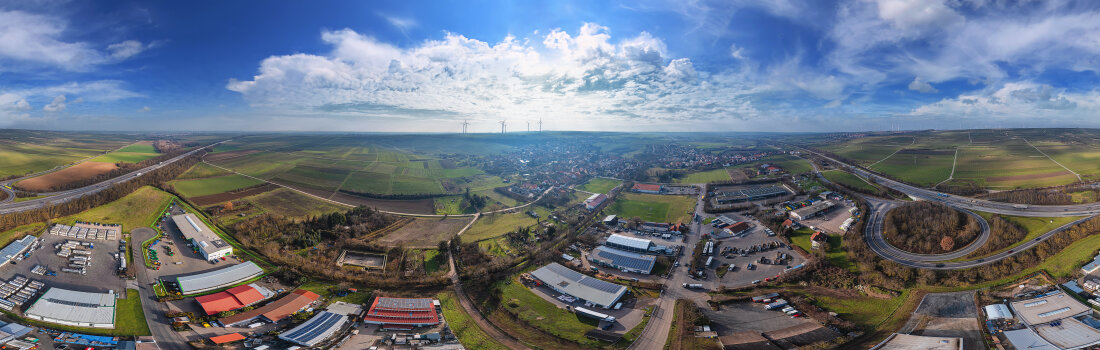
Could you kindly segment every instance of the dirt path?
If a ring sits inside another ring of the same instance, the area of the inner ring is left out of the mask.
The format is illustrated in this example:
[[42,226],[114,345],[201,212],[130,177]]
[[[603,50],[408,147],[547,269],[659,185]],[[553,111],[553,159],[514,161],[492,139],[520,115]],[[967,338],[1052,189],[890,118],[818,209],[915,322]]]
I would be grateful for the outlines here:
[[505,346],[511,349],[524,350],[530,349],[519,342],[519,341],[494,326],[477,310],[464,292],[454,264],[453,255],[448,252],[450,269],[451,269],[450,277],[453,283],[457,299],[466,312],[477,325],[480,328],[488,335]]
[[1027,139],[1023,139],[1028,145],[1032,147],[1037,151],[1044,156],[1067,171],[1071,173],[1077,177],[1079,181],[1083,181],[1080,175],[1066,167],[1052,158],[1044,152],[1033,145]]

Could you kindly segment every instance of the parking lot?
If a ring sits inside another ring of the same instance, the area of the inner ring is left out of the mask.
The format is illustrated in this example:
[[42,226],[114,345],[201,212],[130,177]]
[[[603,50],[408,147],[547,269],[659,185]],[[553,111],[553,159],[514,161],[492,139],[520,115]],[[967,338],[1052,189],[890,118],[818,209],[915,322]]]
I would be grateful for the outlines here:
[[[150,271],[151,276],[165,280],[174,280],[175,277],[195,274],[227,267],[239,263],[236,259],[228,258],[223,261],[219,260],[218,263],[212,263],[206,260],[192,248],[188,246],[189,242],[183,238],[182,234],[169,217],[163,217],[158,222],[158,226],[164,234],[160,242],[152,248],[156,250],[161,263],[160,269]],[[179,215],[185,213],[182,209],[174,205],[168,209],[169,215]],[[170,247],[174,255],[168,255],[166,247]]]
[[743,331],[766,332],[779,330],[808,323],[814,323],[815,321],[806,317],[792,318],[780,310],[765,310],[762,303],[740,302],[722,305],[719,310],[713,310],[709,308],[702,308],[703,312],[711,321],[712,328],[721,336]]
[[[616,322],[607,330],[613,332],[624,332],[628,331],[641,322],[645,312],[644,308],[650,306],[656,302],[653,298],[639,303],[637,299],[633,298],[629,299],[625,298],[620,301],[624,304],[619,310],[607,309],[596,307],[586,307],[591,310],[615,317]],[[544,286],[535,287],[529,286],[533,293],[546,300],[563,309],[568,306],[577,307],[585,307],[583,302],[575,301],[570,303],[557,298],[562,294]]]
[[[0,268],[0,279],[7,281],[17,275],[44,282],[47,287],[56,287],[81,291],[94,292],[106,292],[111,289],[117,293],[125,289],[125,281],[118,276],[118,261],[112,254],[119,252],[119,240],[81,240],[50,234],[46,232],[39,236],[41,242],[39,248],[21,261],[14,261],[9,265]],[[70,240],[93,243],[94,248],[81,246],[81,250],[90,251],[91,264],[85,267],[86,274],[63,272],[62,268],[68,267],[71,259],[56,255],[58,250],[54,246]],[[37,265],[45,266],[47,270],[55,272],[57,276],[38,275],[30,271]]]
[[852,216],[848,210],[855,206],[849,201],[839,201],[838,205],[830,209],[821,215],[803,220],[800,223],[807,226],[833,234],[842,234],[847,231],[840,228],[844,221]]
[[[716,278],[717,269],[721,269],[723,264],[733,264],[737,266],[717,280],[717,285],[732,288],[747,286],[758,280],[763,281],[781,274],[789,267],[796,266],[805,262],[806,258],[788,246],[778,236],[768,236],[765,228],[753,219],[730,213],[724,215],[736,220],[747,221],[753,224],[747,233],[738,236],[716,239],[717,245],[713,256],[715,261],[711,267],[706,269],[708,280]],[[753,246],[760,247],[769,245],[773,242],[779,242],[783,245],[773,248],[765,248],[751,253]],[[777,254],[785,254],[790,258],[777,265],[775,259]],[[723,255],[727,248],[741,250],[746,250],[744,256],[736,252]],[[704,230],[712,230],[711,226],[703,225]],[[761,264],[761,256],[769,260]],[[754,265],[752,269],[748,268],[750,264]]]

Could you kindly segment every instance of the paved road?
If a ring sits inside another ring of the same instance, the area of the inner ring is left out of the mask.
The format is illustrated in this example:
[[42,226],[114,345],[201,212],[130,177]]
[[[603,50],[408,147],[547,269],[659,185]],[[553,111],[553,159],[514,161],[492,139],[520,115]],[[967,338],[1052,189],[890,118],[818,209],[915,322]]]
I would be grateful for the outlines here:
[[[1087,220],[1100,211],[1100,203],[1073,205],[1029,206],[1021,208],[1009,203],[994,202],[966,197],[945,194],[905,184],[879,176],[859,168],[852,167],[853,171],[860,175],[874,180],[878,183],[907,194],[913,198],[940,202],[973,215],[972,210],[989,212],[1006,215],[1042,217],[1087,216],[1061,226],[1008,250],[986,257],[967,261],[953,262],[947,261],[970,254],[947,254],[936,257],[924,256],[901,251],[886,243],[882,233],[886,213],[899,203],[865,196],[869,206],[867,227],[864,231],[864,239],[872,250],[881,257],[909,267],[940,270],[966,269],[999,261],[1031,248],[1056,234]],[[839,164],[847,164],[813,151],[805,150]],[[974,251],[982,246],[977,244],[971,244],[967,249],[972,247]],[[814,170],[820,178],[824,178],[815,165]],[[983,221],[983,231],[988,231],[988,224]]]
[[96,193],[120,183],[131,180],[151,171],[161,168],[193,154],[201,150],[227,141],[223,141],[208,146],[200,147],[188,152],[142,169],[95,184],[76,189],[64,191],[54,192],[49,197],[19,202],[7,202],[0,204],[0,214],[7,214],[25,211],[44,207],[65,202],[88,195]]
[[867,238],[889,255],[908,261],[921,262],[936,262],[957,259],[968,255],[981,248],[990,238],[990,228],[988,222],[982,217],[968,210],[960,209],[965,213],[975,219],[979,223],[981,231],[979,236],[970,244],[953,252],[942,254],[919,254],[903,251],[887,243],[883,235],[885,214],[890,210],[902,205],[902,202],[871,197],[864,197],[871,211],[871,216],[868,226],[869,230],[864,231]]
[[803,149],[808,152],[829,160],[835,163],[845,165],[851,168],[856,174],[872,180],[877,183],[906,194],[913,198],[941,202],[957,208],[998,214],[1031,217],[1053,217],[1090,216],[1100,214],[1100,203],[1092,203],[1069,205],[1024,205],[991,201],[943,193],[932,190],[909,185],[883,177],[863,169],[848,164],[811,150]]
[[136,270],[139,294],[142,299],[142,306],[145,317],[158,348],[164,350],[185,350],[192,349],[182,335],[172,329],[170,320],[166,318],[167,309],[165,305],[157,300],[151,285],[153,280],[145,266],[144,256],[140,251],[140,243],[155,236],[156,232],[150,228],[139,228],[131,231],[131,247],[134,251],[134,257],[133,266]]

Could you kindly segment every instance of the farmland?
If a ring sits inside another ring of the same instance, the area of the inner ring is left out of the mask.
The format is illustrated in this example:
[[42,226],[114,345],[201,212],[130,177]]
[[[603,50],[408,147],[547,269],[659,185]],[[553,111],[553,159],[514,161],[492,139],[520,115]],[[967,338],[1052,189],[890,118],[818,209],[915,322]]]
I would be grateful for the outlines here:
[[992,188],[1038,187],[1070,183],[1076,181],[1076,177],[1056,164],[1022,141],[1009,140],[994,146],[973,146],[960,148],[958,162],[954,179],[970,181]]
[[455,235],[473,219],[465,216],[459,218],[415,218],[410,222],[391,232],[387,233],[377,240],[383,244],[393,246],[402,246],[412,248],[436,248],[439,242],[448,240]]
[[[537,224],[539,220],[532,217],[525,212],[487,214],[478,219],[462,236],[464,242],[470,242],[500,236],[512,231],[519,227],[527,227]],[[549,215],[549,211],[542,207],[532,206],[524,210],[534,210],[541,218],[545,219]]]
[[154,148],[151,141],[142,141],[122,148],[92,159],[92,161],[110,163],[138,163],[144,160],[152,158],[159,155]]
[[716,169],[698,172],[692,172],[681,178],[675,180],[676,183],[694,184],[722,181],[729,181],[731,178],[726,168],[719,168],[721,169]]
[[301,218],[347,210],[348,208],[313,198],[285,188],[275,190],[242,199],[260,208],[265,212],[278,215]]
[[950,175],[955,153],[954,149],[946,150],[912,150],[906,149],[898,152],[871,167],[872,170],[897,178],[902,178],[909,182],[924,186],[931,186],[947,179]]
[[869,191],[876,191],[879,189],[856,176],[847,172],[839,170],[831,170],[822,172],[823,176],[830,181],[836,183],[856,189],[861,189]]
[[116,164],[112,163],[92,162],[85,162],[53,172],[20,181],[16,184],[18,188],[36,192],[47,191],[53,187],[62,185],[95,177],[109,172],[118,168]]
[[67,165],[125,145],[131,142],[118,135],[100,134],[92,135],[56,132],[21,130],[0,130],[0,178],[23,176],[32,173],[49,170],[59,166]]
[[690,220],[696,203],[694,198],[687,196],[659,195],[631,193],[621,193],[612,204],[605,209],[609,214],[614,214],[624,218],[640,217],[642,220],[660,222],[686,222]]
[[806,159],[790,155],[778,155],[780,156],[767,157],[764,161],[781,168],[794,175],[809,173],[812,171],[812,167]]
[[181,180],[171,181],[170,183],[177,192],[186,197],[197,197],[221,193],[240,189],[261,184],[261,181],[234,174],[199,179]]

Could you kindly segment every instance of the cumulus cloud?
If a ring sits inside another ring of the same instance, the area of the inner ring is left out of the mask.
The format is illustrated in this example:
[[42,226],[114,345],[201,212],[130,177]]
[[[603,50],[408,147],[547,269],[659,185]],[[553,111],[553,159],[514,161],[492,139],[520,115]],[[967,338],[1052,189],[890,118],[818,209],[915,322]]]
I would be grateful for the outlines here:
[[758,115],[749,97],[758,90],[744,77],[732,72],[706,73],[697,71],[690,59],[669,57],[665,43],[645,32],[614,42],[606,27],[588,22],[573,34],[557,28],[540,37],[520,39],[509,36],[496,43],[489,43],[449,32],[441,40],[431,40],[409,48],[399,48],[348,29],[322,32],[322,41],[334,47],[329,55],[297,54],[270,57],[260,62],[259,73],[250,80],[231,79],[226,88],[241,93],[252,106],[296,110],[304,113],[337,112],[376,116],[399,116],[422,115],[448,119],[462,119],[470,116],[492,118],[552,118],[582,125],[607,120],[669,121],[691,119],[747,118]]
[[947,116],[1028,120],[1039,118],[1049,118],[1053,120],[1087,122],[1092,122],[1093,115],[1100,107],[1100,92],[1094,91],[1079,93],[1073,93],[1048,85],[1025,81],[1004,83],[998,87],[961,95],[918,107],[912,110],[908,115],[915,116]]
[[44,106],[43,110],[47,112],[58,112],[63,111],[67,108],[66,101],[66,96],[62,94],[63,95],[57,95],[52,101],[52,102]]
[[909,83],[908,88],[909,90],[916,91],[923,93],[935,93],[939,91],[932,86],[932,85],[924,81],[922,81],[920,77],[916,77],[913,81]]
[[104,50],[89,42],[64,40],[64,34],[69,30],[67,21],[54,16],[17,11],[0,10],[0,71],[8,71],[16,69],[15,64],[27,64],[54,67],[72,71],[83,71],[93,66],[121,61],[143,51],[147,47],[134,39],[111,45]]

